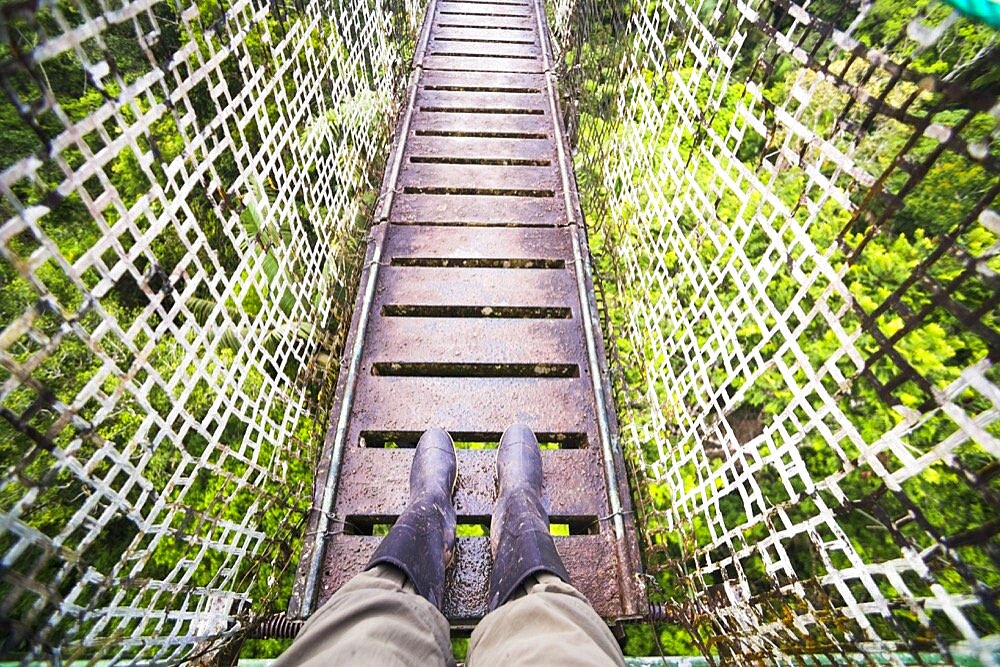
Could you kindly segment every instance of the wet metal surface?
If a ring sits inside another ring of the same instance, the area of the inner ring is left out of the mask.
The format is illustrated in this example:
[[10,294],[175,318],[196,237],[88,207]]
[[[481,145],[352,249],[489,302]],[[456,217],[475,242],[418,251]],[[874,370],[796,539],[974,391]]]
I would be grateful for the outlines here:
[[[488,583],[492,560],[488,537],[458,538],[454,567],[449,570],[443,611],[455,627],[471,627],[486,613]],[[614,569],[614,549],[606,535],[586,535],[556,540],[556,545],[574,584],[598,610],[616,609],[618,604],[616,587],[610,584],[616,577]],[[360,535],[342,535],[338,540],[330,541],[320,596],[326,599],[342,586],[367,563],[380,541],[380,537]],[[616,614],[609,614],[609,619],[615,618]]]
[[[355,452],[342,469],[343,476],[358,475],[357,483],[344,486],[338,499],[338,509],[347,520],[357,516],[397,516],[404,509],[408,496],[408,476],[413,449],[387,449],[374,447]],[[594,484],[600,484],[599,452],[594,448],[586,451],[556,450],[542,452],[545,484],[550,503],[550,512],[553,517],[580,517],[592,522],[604,512],[603,500],[591,494]],[[459,516],[484,518],[487,525],[495,499],[494,450],[459,450],[458,456],[461,481],[454,497]],[[364,475],[369,470],[379,470],[379,477]]]
[[482,195],[472,196],[457,196],[446,199],[439,196],[405,193],[398,196],[393,207],[393,225],[428,224],[452,226],[528,226],[549,227],[556,226],[565,222],[562,202],[555,197],[538,199],[523,197],[511,197]]
[[457,364],[536,365],[543,371],[554,364],[567,364],[567,352],[577,345],[578,334],[571,319],[565,320],[458,318],[386,318],[385,325],[368,336],[368,352],[374,364],[397,362],[419,363],[431,359]]
[[[359,295],[369,294],[370,315],[362,327],[356,312],[352,335],[365,331],[353,376],[342,372],[334,414],[346,417],[332,428],[325,455],[329,455],[339,425],[343,452],[334,475],[336,493],[323,540],[310,539],[319,524],[315,515],[305,551],[322,549],[313,610],[358,572],[406,505],[413,448],[422,431],[437,426],[451,431],[459,449],[459,484],[454,498],[460,523],[487,534],[496,491],[494,449],[504,428],[517,420],[529,424],[540,436],[551,523],[560,527],[556,543],[574,583],[609,622],[641,616],[646,610],[623,463],[616,453],[612,483],[624,502],[625,538],[616,540],[605,464],[609,449],[602,440],[593,373],[604,382],[603,362],[588,354],[586,318],[593,317],[593,303],[579,301],[590,281],[575,260],[574,238],[585,248],[584,236],[565,206],[578,207],[572,183],[566,183],[549,81],[544,73],[546,38],[539,33],[536,2],[494,4],[440,0],[431,3],[424,50],[415,58],[418,68],[405,134],[399,135],[390,164],[398,164],[381,196],[392,203],[372,235],[380,251],[370,257]],[[488,537],[464,537],[460,531],[456,561],[449,574],[444,611],[456,628],[468,628],[485,613],[491,558]],[[321,462],[316,485],[318,497],[328,482],[329,458]],[[290,612],[302,606],[303,582],[298,580]],[[593,342],[602,360],[602,344]],[[614,435],[614,415],[607,415]]]

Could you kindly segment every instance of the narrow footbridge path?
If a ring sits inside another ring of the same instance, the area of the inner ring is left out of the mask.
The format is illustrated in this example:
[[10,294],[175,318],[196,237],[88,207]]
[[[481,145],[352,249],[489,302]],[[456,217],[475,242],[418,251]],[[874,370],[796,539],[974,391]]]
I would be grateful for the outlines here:
[[495,495],[494,448],[506,426],[518,420],[534,428],[542,442],[546,484],[556,544],[576,585],[610,623],[646,613],[631,506],[604,367],[604,351],[594,305],[586,240],[556,93],[548,33],[540,4],[530,0],[432,0],[417,47],[408,98],[386,173],[342,368],[331,423],[315,486],[315,507],[297,577],[290,614],[306,617],[365,565],[382,536],[406,505],[412,449],[423,430],[437,425],[451,432],[459,449],[459,484],[456,499],[460,527],[456,563],[449,575],[444,612],[456,628],[468,628],[485,613],[491,559],[487,534]]

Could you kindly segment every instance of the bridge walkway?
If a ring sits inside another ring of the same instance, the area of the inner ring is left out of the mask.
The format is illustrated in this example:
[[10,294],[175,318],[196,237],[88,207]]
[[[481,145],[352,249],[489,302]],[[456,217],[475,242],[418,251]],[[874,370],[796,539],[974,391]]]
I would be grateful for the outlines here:
[[495,496],[494,449],[504,428],[515,420],[529,424],[540,437],[555,542],[575,583],[610,623],[643,616],[646,609],[629,495],[604,368],[604,352],[594,304],[585,234],[551,69],[552,55],[544,16],[537,0],[432,0],[414,56],[414,72],[386,173],[316,486],[314,511],[297,577],[289,615],[305,617],[361,569],[406,503],[412,449],[423,430],[437,425],[450,431],[459,449],[457,562],[450,572],[444,611],[456,629],[469,628],[485,613],[491,559],[487,536]]

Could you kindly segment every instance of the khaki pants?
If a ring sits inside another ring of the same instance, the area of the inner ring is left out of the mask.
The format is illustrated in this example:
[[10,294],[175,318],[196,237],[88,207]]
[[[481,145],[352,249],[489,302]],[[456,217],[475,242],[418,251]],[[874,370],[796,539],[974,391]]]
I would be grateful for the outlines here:
[[[402,572],[392,566],[380,565],[358,575],[347,584],[306,622],[293,644],[275,663],[276,667],[296,665],[454,665],[448,622],[435,607],[418,594]],[[625,665],[622,653],[610,630],[579,592],[553,575],[543,574],[528,578],[521,592],[483,619],[472,634],[468,654],[468,666],[563,665]]]

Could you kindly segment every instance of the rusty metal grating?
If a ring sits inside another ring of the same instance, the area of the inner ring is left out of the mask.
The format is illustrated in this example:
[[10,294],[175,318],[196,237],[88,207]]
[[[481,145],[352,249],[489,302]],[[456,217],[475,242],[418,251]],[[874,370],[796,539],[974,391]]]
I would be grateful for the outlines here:
[[467,627],[485,614],[490,559],[487,531],[495,497],[493,450],[507,424],[522,420],[540,434],[552,523],[560,528],[556,542],[574,582],[609,622],[643,616],[647,607],[639,577],[635,533],[613,412],[605,400],[602,346],[588,274],[589,258],[554,89],[543,13],[536,2],[439,2],[432,3],[417,52],[410,96],[384,182],[377,226],[373,230],[331,426],[315,488],[315,512],[300,568],[290,613],[305,617],[361,569],[406,502],[412,448],[422,431],[437,425],[452,433],[460,450],[456,502],[460,527],[456,563],[449,575],[444,611],[455,627]]

